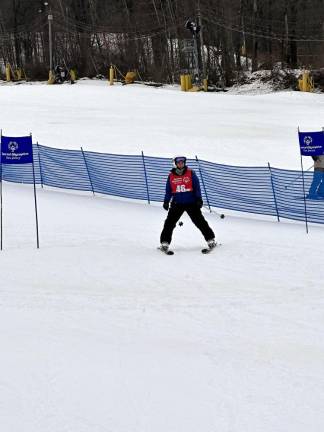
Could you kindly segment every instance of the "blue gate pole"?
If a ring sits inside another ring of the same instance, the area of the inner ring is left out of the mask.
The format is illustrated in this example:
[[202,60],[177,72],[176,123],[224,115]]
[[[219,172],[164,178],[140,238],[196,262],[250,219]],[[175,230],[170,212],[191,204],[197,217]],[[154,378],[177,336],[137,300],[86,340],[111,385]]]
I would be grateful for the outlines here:
[[1,171],[0,176],[1,174],[0,183],[0,205],[1,209],[0,210],[0,222],[1,228],[0,226],[1,234],[1,252],[3,249],[3,197],[2,199],[3,193],[3,186],[2,188],[3,183],[2,162],[2,130],[1,128],[0,135],[0,169]]
[[202,173],[201,166],[200,168],[200,163],[198,159],[197,154],[195,157],[198,164],[198,167],[202,181],[203,186],[207,201],[208,207],[210,212],[212,212],[209,201],[207,191],[205,186],[204,179]]
[[[33,154],[32,163],[33,182],[34,198],[35,213],[36,227],[36,235],[37,245],[37,249],[39,249],[39,237],[38,218],[37,202],[36,187],[35,172],[34,163],[34,156]],[[31,141],[32,139],[32,133],[30,133]],[[34,147],[32,143],[32,145],[32,154]]]
[[95,194],[91,178],[89,170],[86,159],[84,152],[82,147],[81,146],[81,150],[85,164],[85,165],[87,172],[93,195],[95,195]]
[[278,209],[276,197],[275,190],[274,186],[272,173],[270,164],[268,161],[268,166],[270,174],[271,183],[272,189],[274,200],[277,215],[277,219],[279,223],[280,221],[279,213]]
[[34,162],[32,162],[33,178],[34,196],[35,215],[36,225],[36,235],[37,245],[37,249],[39,249],[39,235],[38,220],[37,201],[36,190],[35,175]]
[[149,189],[147,175],[145,161],[144,154],[142,150],[141,155],[142,153],[142,158],[144,170],[145,179],[147,194],[148,204],[150,204],[150,200]]
[[38,142],[36,143],[37,147],[38,153],[39,169],[40,173],[41,186],[43,189],[43,178],[41,164],[40,151],[39,147],[39,143]]
[[305,214],[305,218],[306,232],[308,235],[308,226],[307,209],[306,200],[305,189],[304,172],[303,167],[302,154],[301,156],[301,161],[302,175],[303,193],[304,202]]

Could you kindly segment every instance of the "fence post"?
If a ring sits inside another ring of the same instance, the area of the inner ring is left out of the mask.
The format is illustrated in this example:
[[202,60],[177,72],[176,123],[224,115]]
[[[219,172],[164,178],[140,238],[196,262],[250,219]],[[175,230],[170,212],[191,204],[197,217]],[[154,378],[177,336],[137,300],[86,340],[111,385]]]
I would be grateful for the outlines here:
[[270,177],[272,189],[274,200],[277,215],[277,219],[279,223],[280,221],[279,213],[278,209],[276,197],[275,190],[274,186],[272,173],[270,164],[268,161],[268,166],[270,174]]
[[204,179],[202,173],[201,166],[200,168],[200,163],[198,159],[197,154],[195,157],[198,164],[198,167],[202,181],[203,186],[207,201],[208,207],[210,212],[212,212],[209,201],[207,191],[205,186]]
[[142,153],[142,158],[144,170],[145,179],[147,194],[148,204],[150,204],[150,199],[148,183],[146,168],[144,154],[142,150],[141,155]]
[[41,164],[40,151],[39,147],[39,143],[38,142],[36,143],[38,152],[39,169],[40,174],[41,186],[43,189],[43,178]]
[[81,150],[85,164],[88,176],[92,191],[93,195],[95,195],[95,194],[91,178],[89,170],[86,159],[84,152],[82,147],[81,146]]
[[308,224],[307,209],[306,200],[305,187],[304,172],[303,165],[302,156],[301,154],[301,159],[302,177],[303,190],[304,200],[305,218],[306,231],[307,235],[309,231],[308,228]]

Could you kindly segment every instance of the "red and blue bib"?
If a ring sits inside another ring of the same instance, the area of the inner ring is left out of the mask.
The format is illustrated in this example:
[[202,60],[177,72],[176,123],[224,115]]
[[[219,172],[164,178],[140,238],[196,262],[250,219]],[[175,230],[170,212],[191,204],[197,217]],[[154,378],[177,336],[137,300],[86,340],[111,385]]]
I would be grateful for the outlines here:
[[172,194],[179,193],[188,192],[192,192],[193,190],[192,175],[192,171],[191,169],[187,169],[184,175],[178,175],[172,172],[170,175],[170,181]]

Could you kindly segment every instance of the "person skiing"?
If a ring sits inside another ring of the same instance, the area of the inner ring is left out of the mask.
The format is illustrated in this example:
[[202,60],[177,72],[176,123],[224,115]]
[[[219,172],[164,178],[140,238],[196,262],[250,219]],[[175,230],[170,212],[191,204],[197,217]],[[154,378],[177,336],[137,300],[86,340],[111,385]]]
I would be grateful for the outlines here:
[[176,224],[184,212],[188,214],[194,224],[202,233],[210,249],[216,247],[215,235],[213,231],[209,226],[201,211],[203,204],[199,180],[195,172],[186,165],[186,156],[176,156],[173,160],[173,169],[171,170],[166,183],[166,188],[163,207],[168,213],[163,229],[160,236],[161,250],[167,252],[172,239],[172,234]]
[[312,157],[314,161],[314,171],[313,178],[308,194],[305,198],[317,200],[318,199],[323,199],[324,197],[324,155],[320,155],[318,156],[312,156]]

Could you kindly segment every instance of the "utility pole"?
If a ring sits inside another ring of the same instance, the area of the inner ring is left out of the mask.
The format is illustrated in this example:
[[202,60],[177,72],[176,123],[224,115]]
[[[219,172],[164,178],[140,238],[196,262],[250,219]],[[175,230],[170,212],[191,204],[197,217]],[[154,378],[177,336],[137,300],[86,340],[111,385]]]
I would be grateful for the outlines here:
[[197,86],[200,82],[201,78],[200,74],[198,49],[197,39],[200,28],[197,24],[197,23],[191,20],[187,20],[185,27],[187,29],[191,32],[192,36],[192,42],[191,49],[187,50],[189,51],[187,52],[191,54],[191,66],[193,73],[194,81]]
[[205,79],[206,77],[206,71],[205,54],[204,49],[203,32],[203,28],[202,21],[200,4],[200,0],[197,0],[197,12],[198,26],[200,26],[199,37],[200,35],[200,51],[201,55],[202,71],[202,78]]
[[253,45],[252,58],[252,72],[256,71],[258,67],[258,40],[256,34],[255,35],[256,29],[256,25],[258,9],[258,0],[253,0],[253,10],[252,19],[253,31],[254,33],[252,41]]
[[[42,4],[43,4],[37,12],[41,13],[47,10],[47,7],[49,7],[49,10],[47,14],[48,21],[49,41],[49,78],[48,83],[53,85],[54,81],[53,60],[53,47],[52,28],[53,16],[51,8],[48,1],[43,1]],[[45,8],[42,7],[45,6]]]
[[48,16],[49,34],[49,53],[50,71],[50,76],[53,72],[53,44],[52,33],[52,29],[53,15],[50,8],[50,10]]
[[285,51],[284,53],[285,57],[284,59],[285,65],[287,68],[289,61],[289,31],[288,18],[288,14],[287,9],[286,7],[284,16],[285,18]]

